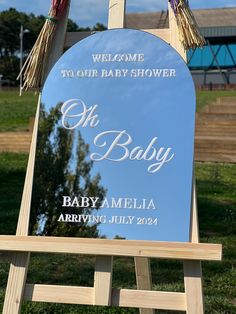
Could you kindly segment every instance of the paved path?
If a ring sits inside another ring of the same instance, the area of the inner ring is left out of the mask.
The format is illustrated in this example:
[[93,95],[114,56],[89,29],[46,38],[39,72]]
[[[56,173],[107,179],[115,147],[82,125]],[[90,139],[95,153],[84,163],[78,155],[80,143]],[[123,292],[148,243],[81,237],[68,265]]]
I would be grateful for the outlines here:
[[3,151],[12,152],[23,152],[27,153],[29,152],[32,134],[31,132],[0,132],[0,152],[5,152]]

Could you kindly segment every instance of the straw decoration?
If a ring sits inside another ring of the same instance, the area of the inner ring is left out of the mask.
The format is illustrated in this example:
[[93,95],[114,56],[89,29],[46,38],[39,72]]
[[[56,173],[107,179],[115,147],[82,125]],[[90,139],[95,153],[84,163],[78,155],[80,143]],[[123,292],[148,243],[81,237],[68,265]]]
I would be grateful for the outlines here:
[[176,18],[178,28],[180,36],[180,40],[182,43],[185,49],[187,50],[191,48],[202,47],[205,45],[205,40],[203,36],[201,34],[193,14],[189,6],[188,1],[189,0],[169,0],[172,9]]
[[50,9],[48,15],[39,35],[32,49],[25,62],[17,79],[22,75],[23,79],[23,84],[22,89],[26,90],[30,88],[35,88],[38,90],[42,86],[44,75],[45,67],[50,50],[53,40],[58,21],[67,7],[68,0],[52,0]]

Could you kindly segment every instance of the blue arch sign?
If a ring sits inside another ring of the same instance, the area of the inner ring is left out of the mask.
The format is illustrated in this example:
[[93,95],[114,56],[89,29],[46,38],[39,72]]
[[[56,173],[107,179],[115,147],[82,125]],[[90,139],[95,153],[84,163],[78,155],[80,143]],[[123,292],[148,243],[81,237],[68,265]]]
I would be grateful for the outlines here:
[[64,53],[49,74],[42,92],[31,213],[30,233],[41,235],[112,238],[135,240],[178,241],[189,242],[194,141],[195,109],[195,92],[191,75],[185,63],[175,50],[159,38],[142,31],[126,29],[117,29],[94,34],[78,43]]

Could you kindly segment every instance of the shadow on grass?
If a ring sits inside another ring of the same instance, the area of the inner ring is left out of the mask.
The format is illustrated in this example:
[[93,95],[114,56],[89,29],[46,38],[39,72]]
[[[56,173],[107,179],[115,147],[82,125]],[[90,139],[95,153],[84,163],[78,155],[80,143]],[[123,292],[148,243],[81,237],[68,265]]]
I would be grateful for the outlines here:
[[[16,230],[17,223],[19,210],[21,201],[24,182],[25,174],[25,169],[27,157],[26,155],[19,155],[18,161],[16,159],[11,165],[10,158],[13,162],[14,154],[5,153],[2,157],[0,163],[0,196],[1,194],[0,203],[0,234],[15,234]],[[15,166],[17,162],[19,162],[19,167]]]
[[226,202],[218,201],[214,201],[214,200],[202,197],[198,197],[198,202],[199,221],[200,229],[200,233],[201,237],[221,236],[225,236],[236,235],[236,230],[235,226],[236,222],[235,209],[235,203],[231,201]]

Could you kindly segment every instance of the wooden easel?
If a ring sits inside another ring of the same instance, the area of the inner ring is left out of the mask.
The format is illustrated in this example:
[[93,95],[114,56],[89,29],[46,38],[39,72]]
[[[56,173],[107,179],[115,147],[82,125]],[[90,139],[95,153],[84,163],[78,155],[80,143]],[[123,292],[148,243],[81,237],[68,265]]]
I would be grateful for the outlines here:
[[[216,244],[199,244],[195,185],[194,181],[192,196],[191,239],[191,243],[173,243],[92,239],[37,237],[28,236],[28,231],[32,188],[39,112],[40,96],[39,98],[25,183],[19,217],[16,236],[0,236],[0,250],[13,252],[5,298],[3,314],[19,314],[23,298],[28,301],[45,302],[50,302],[93,305],[132,307],[140,308],[140,314],[153,314],[155,309],[183,310],[190,314],[204,314],[202,287],[201,260],[221,260],[221,246]],[[26,284],[26,281],[30,252],[44,252],[83,254],[89,254],[96,255],[98,251],[100,255],[96,257],[96,262],[94,278],[94,287],[81,287]],[[151,274],[149,262],[150,257],[159,258],[170,258],[183,260],[185,289],[185,293],[151,291]],[[131,256],[135,258],[135,264],[137,284],[137,290],[122,289],[118,290],[112,289],[112,256]],[[179,40],[175,18],[170,10],[169,19],[170,29],[147,30],[151,33],[160,37],[173,46],[186,61],[186,54]],[[47,67],[47,73],[58,59],[63,51],[69,7],[68,3],[68,8],[60,22]],[[125,23],[125,0],[110,0],[109,9],[109,28],[123,28]]]

